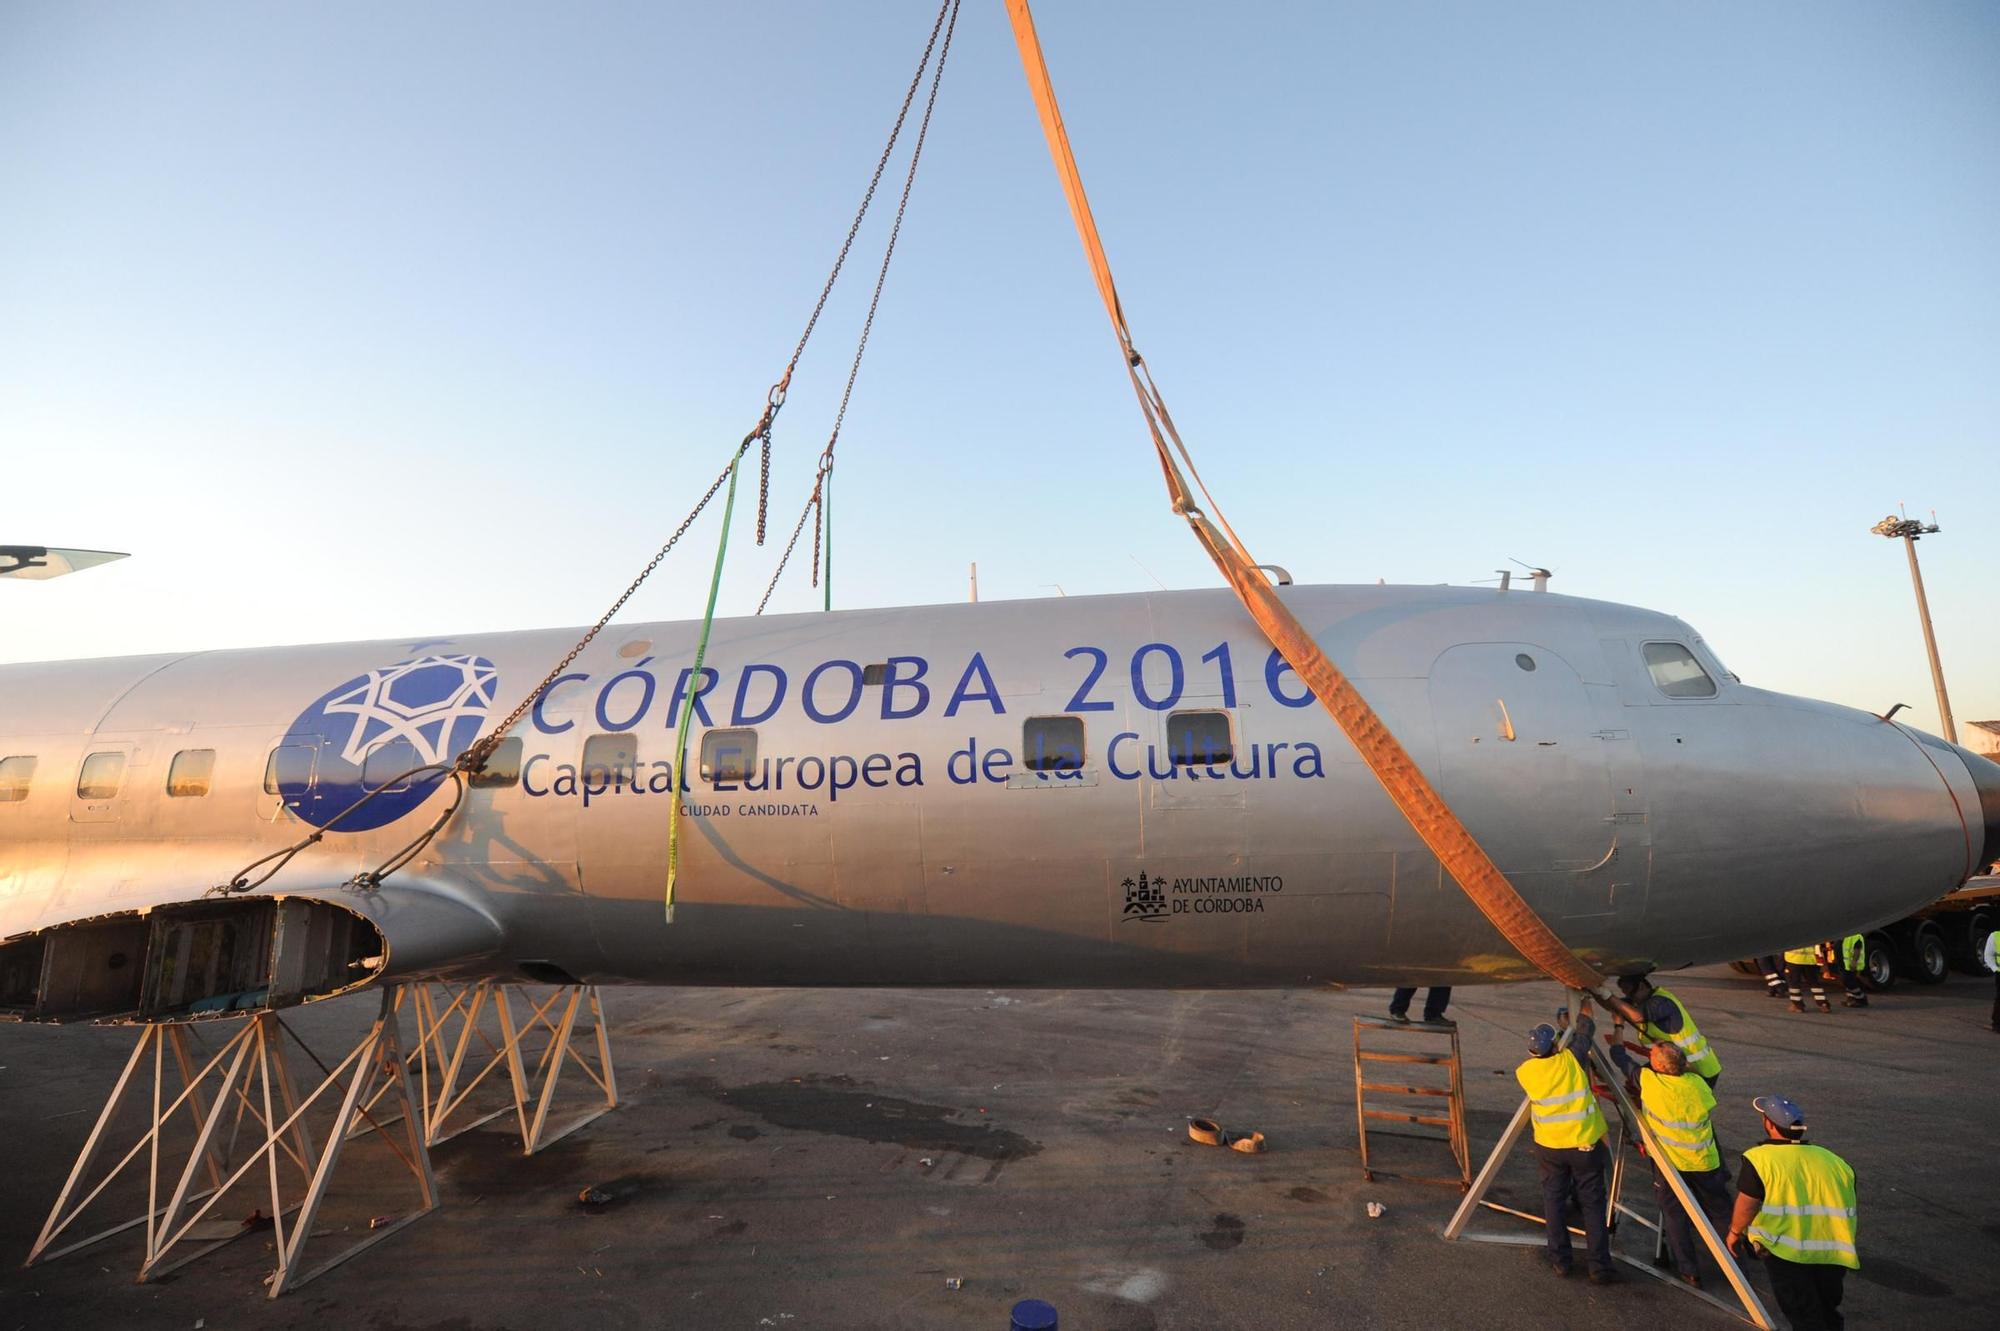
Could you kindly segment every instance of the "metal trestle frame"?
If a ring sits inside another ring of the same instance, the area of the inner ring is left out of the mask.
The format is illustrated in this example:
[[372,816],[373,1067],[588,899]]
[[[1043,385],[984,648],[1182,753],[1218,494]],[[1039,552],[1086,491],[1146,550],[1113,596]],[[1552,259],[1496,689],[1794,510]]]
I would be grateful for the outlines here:
[[[272,1299],[355,1255],[436,1207],[439,1196],[426,1145],[414,1128],[381,1137],[418,1186],[415,1209],[373,1226],[364,1238],[307,1270],[304,1253],[345,1147],[358,1122],[374,1118],[376,1105],[390,1099],[412,1125],[417,1121],[390,992],[384,991],[374,1023],[346,1055],[329,1070],[274,1012],[253,1013],[204,1061],[185,1024],[145,1026],[26,1261],[66,1255],[143,1224],[145,1244],[138,1280],[155,1279],[253,1229],[255,1219],[269,1219],[277,1265],[265,1282]],[[135,1163],[145,1175],[145,1207],[137,1216],[58,1248],[51,1247]],[[207,1219],[237,1186],[255,1175],[256,1211],[269,1213],[235,1226]],[[147,1126],[107,1171],[94,1174],[100,1155],[118,1146],[121,1110],[142,1105]],[[289,1061],[294,1046],[310,1060],[317,1078],[301,1096]],[[314,1107],[338,1102],[335,1110],[315,1144]]]
[[[1590,1049],[1589,1070],[1612,1092],[1620,1120],[1612,1133],[1612,1162],[1607,1187],[1607,1216],[1615,1240],[1617,1215],[1624,1213],[1655,1232],[1654,1255],[1660,1253],[1659,1227],[1620,1201],[1626,1172],[1624,1142],[1628,1132],[1643,1141],[1649,1158],[1661,1165],[1667,1184],[1728,1281],[1737,1301],[1733,1304],[1681,1282],[1654,1265],[1613,1249],[1613,1257],[1630,1267],[1685,1292],[1764,1331],[1772,1331],[1774,1323],[1734,1257],[1708,1221],[1652,1131],[1627,1094],[1620,1075],[1600,1049]],[[1539,1235],[1470,1232],[1468,1225],[1481,1206],[1542,1224],[1544,1217],[1486,1200],[1486,1195],[1507,1158],[1528,1129],[1530,1104],[1525,1097],[1444,1231],[1444,1239],[1540,1247],[1545,1240]],[[1583,1232],[1572,1225],[1572,1234]]]
[[[474,1092],[503,1068],[525,1154],[531,1155],[616,1107],[617,1087],[600,995],[595,985],[557,986],[539,1001],[520,986],[481,980],[471,984],[410,984],[398,987],[396,1006],[412,1011],[417,1035],[407,1060],[417,1082],[424,1140],[431,1147],[507,1113],[510,1103],[484,1109],[490,1098],[473,1103]],[[565,1065],[573,1065],[595,1091],[586,1109],[554,1130],[549,1125]],[[578,1030],[578,1017],[588,1015],[588,1027]],[[371,1130],[368,1124],[356,1124],[356,1132]],[[526,1011],[517,1019],[516,1002]]]

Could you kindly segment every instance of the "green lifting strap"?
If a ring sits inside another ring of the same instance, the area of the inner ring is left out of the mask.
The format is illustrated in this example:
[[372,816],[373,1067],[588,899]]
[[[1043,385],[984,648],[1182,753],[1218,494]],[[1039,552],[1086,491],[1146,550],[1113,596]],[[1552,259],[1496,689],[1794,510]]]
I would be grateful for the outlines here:
[[740,449],[734,454],[730,468],[722,522],[707,601],[683,709],[679,720],[670,785],[672,790],[667,853],[667,870],[664,903],[665,923],[674,923],[675,892],[679,866],[679,831],[682,809],[681,791],[687,787],[685,775],[689,723],[700,696],[706,655],[716,610],[720,582],[727,550],[740,464],[744,450]]

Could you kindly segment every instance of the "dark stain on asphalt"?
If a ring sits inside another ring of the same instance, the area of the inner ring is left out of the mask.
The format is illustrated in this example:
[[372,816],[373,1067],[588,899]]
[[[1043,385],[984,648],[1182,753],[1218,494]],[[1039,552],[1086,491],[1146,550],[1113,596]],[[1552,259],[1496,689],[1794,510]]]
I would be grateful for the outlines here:
[[1286,1195],[1292,1200],[1305,1203],[1324,1203],[1331,1200],[1328,1195],[1316,1189],[1306,1186],[1299,1186],[1291,1189]]
[[1951,1297],[1955,1292],[1953,1287],[1932,1275],[1902,1263],[1870,1254],[1855,1274],[1857,1278],[1902,1294],[1922,1298]]
[[840,1136],[876,1144],[896,1144],[921,1153],[952,1152],[993,1162],[989,1180],[1003,1165],[1041,1153],[1043,1145],[986,1121],[974,1111],[912,1101],[856,1087],[851,1078],[837,1075],[724,1087],[705,1077],[683,1081],[686,1088],[737,1110],[754,1114],[775,1128]]
[[531,1156],[523,1156],[518,1132],[484,1129],[467,1132],[434,1149],[432,1158],[438,1170],[455,1186],[476,1194],[489,1191],[520,1192],[551,1185],[564,1185],[574,1191],[593,1171],[589,1163],[590,1138],[576,1135],[558,1140]]
[[746,1221],[739,1219],[718,1227],[710,1233],[710,1238],[732,1237],[740,1235],[747,1231],[748,1226]]
[[758,1139],[762,1134],[758,1129],[750,1125],[735,1125],[728,1130],[731,1137],[740,1140],[749,1141]]
[[1226,1213],[1217,1213],[1214,1217],[1212,1227],[1205,1231],[1198,1231],[1196,1237],[1211,1250],[1224,1251],[1234,1249],[1242,1244],[1246,1228],[1240,1217]]

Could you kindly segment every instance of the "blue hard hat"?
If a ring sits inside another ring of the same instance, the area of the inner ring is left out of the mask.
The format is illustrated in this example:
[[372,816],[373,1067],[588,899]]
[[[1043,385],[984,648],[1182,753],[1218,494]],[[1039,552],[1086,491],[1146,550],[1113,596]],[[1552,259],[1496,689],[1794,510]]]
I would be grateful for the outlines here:
[[1546,1023],[1542,1023],[1533,1028],[1528,1035],[1528,1047],[1531,1054],[1536,1057],[1547,1057],[1556,1050],[1559,1035],[1553,1025]]
[[1795,1101],[1785,1096],[1760,1096],[1752,1100],[1753,1107],[1766,1119],[1778,1128],[1789,1131],[1796,1131],[1805,1128],[1805,1116],[1803,1110]]

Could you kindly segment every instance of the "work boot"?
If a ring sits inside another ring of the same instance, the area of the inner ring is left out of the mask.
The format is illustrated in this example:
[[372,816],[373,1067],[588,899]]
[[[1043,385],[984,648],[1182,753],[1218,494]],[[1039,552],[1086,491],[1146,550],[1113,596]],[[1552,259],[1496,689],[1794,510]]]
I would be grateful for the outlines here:
[[1455,1020],[1444,1016],[1425,1016],[1424,1024],[1445,1027],[1454,1027],[1456,1024]]
[[1620,1283],[1621,1279],[1617,1272],[1611,1268],[1604,1270],[1591,1270],[1588,1274],[1588,1282],[1594,1285],[1608,1285]]
[[1688,1272],[1690,1273],[1679,1273],[1677,1278],[1682,1282],[1697,1290],[1702,1289],[1702,1280],[1698,1273]]
[[1388,1018],[1395,1022],[1403,1024],[1408,1024],[1410,1019],[1405,1012],[1391,1010],[1388,1014]]
[[1815,998],[1815,1003],[1818,1011],[1822,1013],[1829,1013],[1833,1010],[1828,1000],[1824,998]]
[[1774,998],[1783,998],[1787,996],[1786,991],[1782,986],[1767,986],[1767,996]]
[[1863,996],[1850,995],[1843,998],[1841,1006],[1851,1008],[1863,1008],[1868,1006],[1867,999]]
[[1803,1000],[1798,998],[1791,998],[1789,1001],[1789,1008],[1791,1012],[1803,1014],[1806,1011]]

